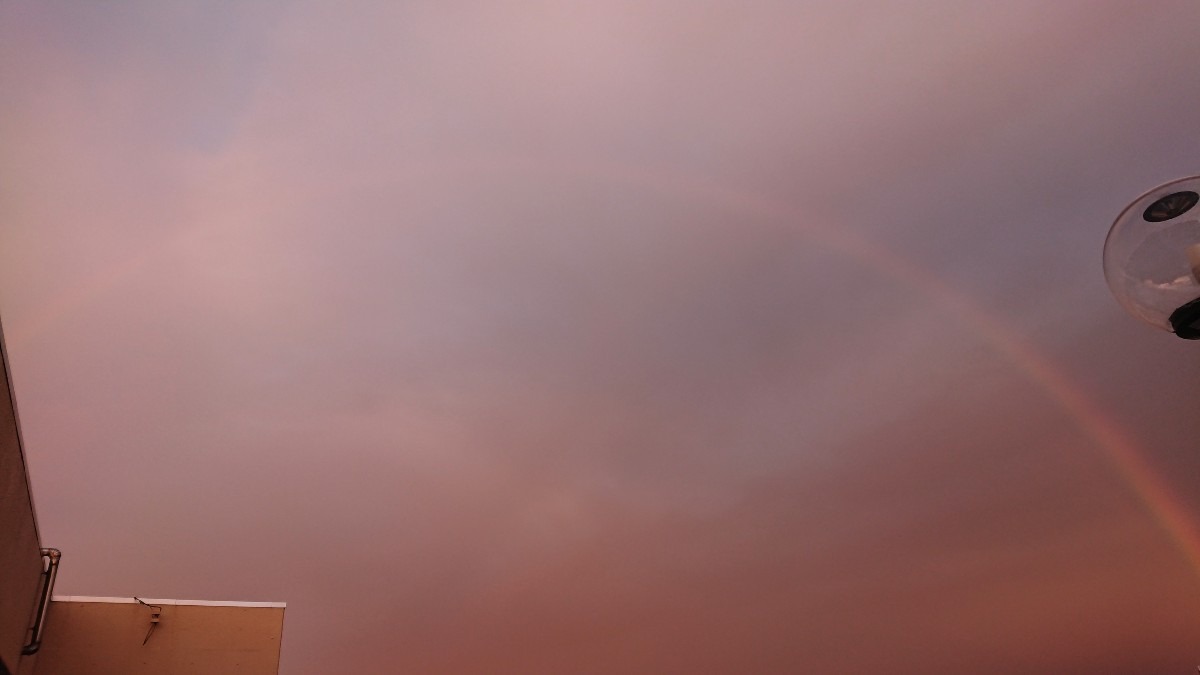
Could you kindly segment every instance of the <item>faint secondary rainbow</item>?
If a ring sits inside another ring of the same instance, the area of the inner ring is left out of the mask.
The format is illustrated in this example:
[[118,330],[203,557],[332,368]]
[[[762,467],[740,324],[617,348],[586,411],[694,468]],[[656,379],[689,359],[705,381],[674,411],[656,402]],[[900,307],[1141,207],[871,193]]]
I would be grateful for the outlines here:
[[[474,172],[510,174],[516,169],[531,172],[549,169],[570,175],[587,176],[717,202],[778,225],[797,230],[816,241],[930,297],[954,313],[1039,388],[1055,400],[1077,427],[1103,450],[1105,456],[1181,552],[1196,575],[1200,577],[1200,534],[1188,510],[1173,494],[1171,488],[1144,458],[1144,450],[1097,406],[1060,369],[1017,332],[977,304],[971,298],[924,269],[849,230],[817,224],[786,203],[743,189],[734,189],[702,177],[623,164],[525,158],[478,157],[441,159],[408,165],[385,175],[374,173],[350,177],[352,184],[392,183],[410,176],[437,174],[460,175]],[[40,311],[14,325],[16,332],[10,338],[10,347],[31,340],[62,317],[135,275],[156,253],[187,236],[188,232],[149,246],[103,270],[88,283],[45,304]],[[310,197],[329,187],[315,182]]]
[[82,283],[40,305],[38,310],[12,323],[14,327],[6,339],[10,350],[15,346],[23,345],[41,334],[55,322],[84,306],[90,301],[114,289],[140,272],[162,248],[163,244],[147,244],[129,256],[105,267],[97,274],[93,275],[87,283]]

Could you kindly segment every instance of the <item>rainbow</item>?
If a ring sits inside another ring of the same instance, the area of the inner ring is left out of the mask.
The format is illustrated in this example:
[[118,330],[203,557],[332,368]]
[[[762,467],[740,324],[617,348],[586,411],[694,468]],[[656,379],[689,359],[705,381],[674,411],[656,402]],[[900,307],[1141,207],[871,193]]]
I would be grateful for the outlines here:
[[[511,174],[514,169],[576,175],[712,201],[766,221],[786,226],[929,297],[956,315],[1038,388],[1050,396],[1086,437],[1093,441],[1187,561],[1191,569],[1200,577],[1200,534],[1187,509],[1147,461],[1145,451],[1076,386],[1066,374],[1022,336],[962,292],[912,262],[847,229],[817,224],[789,204],[747,190],[735,188],[689,174],[614,163],[478,156],[421,162],[387,175],[365,174],[358,177],[360,183],[393,182],[408,174],[428,177],[432,174],[460,175],[475,172]],[[43,305],[37,313],[13,325],[12,346],[31,341],[58,320],[135,275],[161,249],[182,241],[189,233],[185,231],[106,268],[90,282]]]
[[752,214],[789,224],[833,250],[852,258],[933,299],[962,320],[1031,382],[1055,401],[1082,433],[1099,447],[1108,461],[1184,557],[1194,573],[1200,578],[1200,534],[1188,510],[1174,494],[1171,488],[1144,458],[1147,453],[1074,384],[1065,372],[1040,352],[1027,340],[968,296],[912,262],[844,228],[833,228],[816,224],[788,205],[755,193],[707,183],[699,184],[693,179],[684,177],[686,183],[680,184],[680,176],[646,175],[646,180],[660,187],[673,186],[691,194],[721,201]]

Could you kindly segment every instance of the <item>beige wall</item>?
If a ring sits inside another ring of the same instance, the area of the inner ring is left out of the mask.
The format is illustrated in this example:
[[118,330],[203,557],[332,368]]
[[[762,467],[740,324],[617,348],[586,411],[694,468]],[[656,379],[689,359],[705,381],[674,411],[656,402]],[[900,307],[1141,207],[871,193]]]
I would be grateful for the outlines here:
[[[25,643],[41,581],[42,559],[30,495],[25,462],[22,451],[6,356],[0,359],[0,475],[0,659],[15,674],[21,649]],[[0,335],[0,355],[3,355],[3,339]]]
[[70,598],[55,599],[49,610],[42,648],[30,673],[34,675],[201,675],[273,675],[277,673],[284,612],[283,605],[239,606],[235,604],[185,604],[181,601],[146,600],[162,607],[161,620],[144,645],[152,610],[129,599],[105,599],[86,601]]

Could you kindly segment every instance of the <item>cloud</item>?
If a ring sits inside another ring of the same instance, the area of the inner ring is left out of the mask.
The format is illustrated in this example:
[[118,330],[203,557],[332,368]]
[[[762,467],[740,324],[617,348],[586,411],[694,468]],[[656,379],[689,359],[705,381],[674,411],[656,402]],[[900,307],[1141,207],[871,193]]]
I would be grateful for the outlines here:
[[[673,671],[1114,672],[1190,659],[1193,573],[1070,419],[960,313],[881,261],[897,255],[1044,347],[1117,411],[1128,391],[1161,434],[1193,397],[1186,377],[1112,324],[1097,259],[1103,221],[1133,178],[1114,166],[1178,133],[1194,100],[1172,88],[1162,110],[1130,101],[1188,48],[1148,39],[1190,24],[1086,3],[965,8],[937,2],[901,11],[867,3],[522,5],[406,3],[224,7],[133,5],[124,10],[0,8],[0,83],[7,86],[0,137],[18,177],[3,184],[2,299],[44,533],[76,560],[62,575],[64,593],[288,600],[285,672],[669,672]],[[1159,386],[1174,392],[1171,413],[1147,409]]]

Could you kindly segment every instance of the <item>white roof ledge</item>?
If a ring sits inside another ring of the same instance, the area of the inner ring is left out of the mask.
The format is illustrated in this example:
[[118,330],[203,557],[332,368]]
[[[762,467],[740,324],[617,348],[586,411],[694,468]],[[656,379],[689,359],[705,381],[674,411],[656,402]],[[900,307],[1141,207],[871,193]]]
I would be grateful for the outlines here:
[[[145,603],[155,605],[230,607],[268,608],[286,608],[286,602],[252,602],[230,601],[185,600],[175,599],[139,598]],[[131,597],[68,596],[53,596],[52,600],[56,602],[103,603],[118,603],[133,604],[138,601]]]

